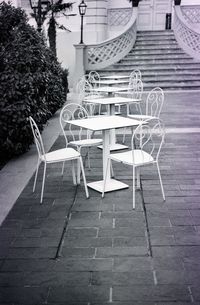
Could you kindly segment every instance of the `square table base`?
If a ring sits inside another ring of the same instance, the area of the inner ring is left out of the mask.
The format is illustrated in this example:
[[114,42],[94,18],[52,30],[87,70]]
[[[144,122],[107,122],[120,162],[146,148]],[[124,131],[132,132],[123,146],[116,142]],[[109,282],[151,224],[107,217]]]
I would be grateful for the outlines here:
[[[121,144],[120,144],[114,143],[116,144],[112,144],[110,148],[110,151],[121,150],[130,148],[128,146]],[[99,145],[98,148],[103,149],[103,146],[101,145]]]
[[[117,180],[113,179],[109,179],[106,184],[105,188],[105,192],[108,192],[122,189],[129,188],[129,185],[126,184]],[[89,183],[87,183],[88,187],[89,187],[101,193],[103,192],[103,185],[104,181],[102,179],[101,181],[97,181]]]

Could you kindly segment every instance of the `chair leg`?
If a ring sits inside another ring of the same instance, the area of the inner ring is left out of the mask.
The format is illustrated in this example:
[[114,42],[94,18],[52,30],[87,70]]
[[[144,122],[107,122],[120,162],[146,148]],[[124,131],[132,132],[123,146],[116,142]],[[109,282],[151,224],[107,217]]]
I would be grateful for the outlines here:
[[35,175],[33,189],[33,193],[35,191],[36,183],[38,174],[39,164],[40,163],[39,160],[38,158],[36,171]]
[[41,204],[43,200],[44,186],[45,182],[46,170],[46,163],[45,161],[44,166],[43,175],[42,186],[41,195],[40,202]]
[[[80,161],[81,160],[77,159],[77,184],[80,184]],[[81,149],[79,146],[78,151],[81,155]]]
[[135,168],[133,165],[133,209],[135,209]]
[[85,189],[86,197],[89,198],[89,194],[86,180],[85,175],[83,164],[82,159],[80,156],[79,160],[82,173],[84,185]]
[[88,149],[88,165],[89,171],[91,169],[90,158],[90,146]]
[[126,129],[127,128],[124,128],[123,137],[122,143],[124,144],[125,143]]
[[110,162],[110,166],[111,172],[111,177],[114,178],[114,172],[111,160]]
[[65,161],[63,161],[62,168],[62,177],[64,173]]
[[142,112],[141,107],[139,102],[138,106],[140,114],[142,115]]
[[127,117],[130,113],[130,111],[129,104],[127,104]]
[[138,167],[136,170],[136,174],[137,178],[136,176],[137,185],[136,183],[137,189],[140,189],[140,170]]
[[108,169],[110,165],[111,167],[111,162],[110,158],[108,158],[106,168],[105,177],[104,175],[103,185],[102,198],[104,197],[106,182],[108,173]]
[[159,177],[162,194],[164,202],[165,201],[165,197],[163,185],[160,171],[159,167],[158,162],[156,163]]
[[72,160],[72,170],[73,184],[76,185],[77,184],[76,181],[75,168],[74,160]]

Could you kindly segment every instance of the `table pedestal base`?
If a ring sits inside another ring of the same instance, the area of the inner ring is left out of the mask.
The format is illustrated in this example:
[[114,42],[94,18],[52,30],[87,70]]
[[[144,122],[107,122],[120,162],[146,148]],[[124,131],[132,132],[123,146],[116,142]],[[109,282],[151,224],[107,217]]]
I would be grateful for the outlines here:
[[[105,192],[108,192],[117,190],[124,189],[129,187],[130,186],[126,184],[117,180],[113,179],[109,179],[106,184],[105,188]],[[89,187],[101,193],[102,193],[103,189],[103,185],[104,181],[102,179],[101,181],[97,181],[93,182],[87,184],[88,186]]]
[[[110,151],[121,150],[129,148],[128,146],[121,144],[114,143],[116,144],[112,144],[110,148]],[[103,149],[103,146],[101,145],[99,145],[98,148]]]

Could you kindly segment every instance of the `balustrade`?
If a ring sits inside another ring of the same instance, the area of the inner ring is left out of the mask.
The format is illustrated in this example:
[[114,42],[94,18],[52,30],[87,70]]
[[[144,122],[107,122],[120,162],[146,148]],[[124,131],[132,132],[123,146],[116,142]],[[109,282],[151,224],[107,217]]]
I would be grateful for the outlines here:
[[116,37],[107,40],[101,43],[93,45],[87,45],[85,49],[85,70],[92,70],[101,69],[115,63],[121,59],[126,55],[127,55],[132,48],[135,42],[136,38],[136,18],[137,14],[135,9],[124,31]]
[[[189,8],[177,6],[175,6],[174,25],[174,32],[176,39],[178,42],[180,46],[186,53],[195,58],[199,60],[200,60],[200,27],[198,23],[199,23],[200,17],[200,6],[198,6],[199,8],[198,12],[194,10],[194,6],[193,8]],[[194,14],[196,17],[193,19]],[[194,25],[193,23],[195,23],[195,27]]]

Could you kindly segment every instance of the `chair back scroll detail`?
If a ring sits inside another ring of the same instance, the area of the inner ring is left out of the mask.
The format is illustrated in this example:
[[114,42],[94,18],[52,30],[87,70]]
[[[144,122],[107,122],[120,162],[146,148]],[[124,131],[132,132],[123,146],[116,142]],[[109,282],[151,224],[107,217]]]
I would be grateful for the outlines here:
[[159,87],[156,87],[150,91],[147,97],[146,106],[146,115],[159,118],[160,116],[160,112],[161,112],[164,100],[164,94],[163,90]]
[[[135,163],[134,160],[134,150],[136,149],[141,151],[141,155],[143,156],[143,160],[146,156],[145,152],[146,153],[148,153],[150,158],[154,158],[152,159],[158,161],[159,156],[162,146],[164,142],[165,134],[165,127],[163,121],[158,118],[152,118],[147,120],[138,126],[134,132],[132,137],[131,144],[133,155],[132,153],[133,159],[133,164]],[[152,160],[149,160],[150,163]]]
[[[66,146],[68,146],[69,142],[66,132],[66,128],[68,130],[69,134],[69,135],[72,139],[72,141],[81,140],[82,138],[82,128],[80,128],[76,127],[76,130],[74,130],[72,125],[68,122],[71,120],[82,119],[88,118],[88,113],[84,107],[80,105],[78,105],[74,103],[70,103],[63,107],[60,114],[60,125],[64,136],[66,141]],[[86,133],[87,140],[89,137],[90,139],[90,134],[88,130]]]

